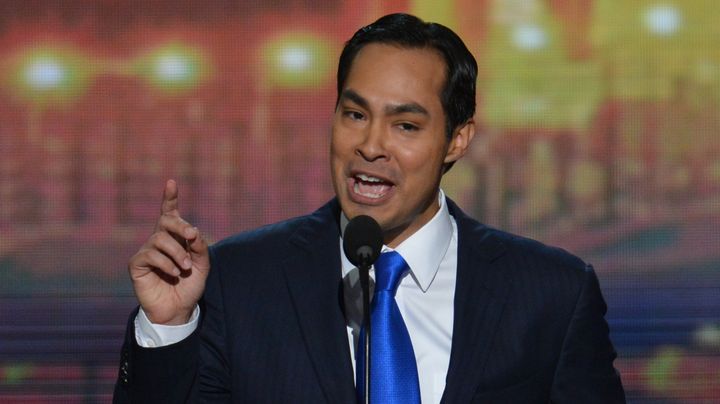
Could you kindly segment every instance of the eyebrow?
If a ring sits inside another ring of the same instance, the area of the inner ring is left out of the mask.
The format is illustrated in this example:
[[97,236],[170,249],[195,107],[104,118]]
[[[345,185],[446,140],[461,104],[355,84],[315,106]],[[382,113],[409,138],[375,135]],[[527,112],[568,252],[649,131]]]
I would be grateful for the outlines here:
[[340,99],[342,100],[346,99],[356,104],[365,109],[369,109],[369,102],[363,97],[353,90],[347,89],[342,92]]
[[414,113],[429,116],[429,112],[425,108],[420,105],[416,103],[405,103],[407,104],[392,105],[386,106],[384,109],[386,114],[391,115],[401,114],[406,113]]
[[[421,114],[426,116],[430,115],[426,108],[417,103],[412,102],[410,103],[392,105],[388,105],[384,107],[384,112],[388,115],[396,115],[406,113],[412,113]],[[355,91],[351,89],[345,89],[341,95],[341,99],[346,99],[356,104],[362,108],[369,109],[369,102],[363,97]]]

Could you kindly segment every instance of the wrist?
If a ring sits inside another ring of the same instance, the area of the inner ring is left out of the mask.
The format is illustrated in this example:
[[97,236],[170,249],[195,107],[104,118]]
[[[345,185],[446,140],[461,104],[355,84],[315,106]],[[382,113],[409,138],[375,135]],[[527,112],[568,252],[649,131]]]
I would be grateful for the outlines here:
[[183,325],[187,324],[190,320],[193,313],[197,304],[194,307],[188,310],[181,310],[177,312],[169,317],[163,316],[156,316],[150,311],[143,309],[144,312],[149,322],[154,325],[173,326]]
[[194,332],[198,326],[200,314],[199,306],[196,305],[189,320],[186,324],[176,325],[152,324],[143,309],[140,309],[135,319],[135,338],[139,346],[146,348],[153,348],[167,346],[182,341]]

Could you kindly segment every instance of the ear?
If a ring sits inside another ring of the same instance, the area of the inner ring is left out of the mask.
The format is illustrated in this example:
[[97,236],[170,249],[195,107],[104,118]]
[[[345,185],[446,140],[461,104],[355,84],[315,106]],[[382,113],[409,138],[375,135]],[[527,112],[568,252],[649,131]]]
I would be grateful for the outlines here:
[[450,142],[444,161],[445,165],[453,163],[460,159],[467,151],[472,140],[475,135],[475,124],[472,118],[456,129]]

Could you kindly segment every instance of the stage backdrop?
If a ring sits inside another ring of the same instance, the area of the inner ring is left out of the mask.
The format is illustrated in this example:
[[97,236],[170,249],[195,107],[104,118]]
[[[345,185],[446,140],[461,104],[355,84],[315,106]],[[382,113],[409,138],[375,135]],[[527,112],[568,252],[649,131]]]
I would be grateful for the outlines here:
[[181,212],[213,239],[313,210],[333,195],[328,174],[328,141],[334,104],[336,60],[344,41],[359,27],[388,12],[407,11],[447,25],[459,32],[480,63],[477,122],[481,128],[469,155],[446,177],[443,187],[462,207],[486,223],[569,249],[595,265],[609,305],[608,317],[630,403],[707,403],[720,398],[720,12],[716,0],[404,0],[247,1],[36,0],[0,2],[0,402],[105,402],[109,401],[127,315],[135,305],[125,263],[153,229],[165,180],[172,177],[179,182]]

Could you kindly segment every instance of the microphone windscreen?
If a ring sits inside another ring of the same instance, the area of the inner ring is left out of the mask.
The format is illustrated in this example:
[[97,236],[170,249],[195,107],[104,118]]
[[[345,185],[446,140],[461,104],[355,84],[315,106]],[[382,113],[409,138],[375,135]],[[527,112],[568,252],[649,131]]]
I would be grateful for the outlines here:
[[370,266],[376,261],[380,254],[383,241],[382,231],[378,223],[372,217],[365,215],[360,215],[349,221],[345,229],[343,237],[343,249],[345,254],[352,264],[359,268],[361,265]]

